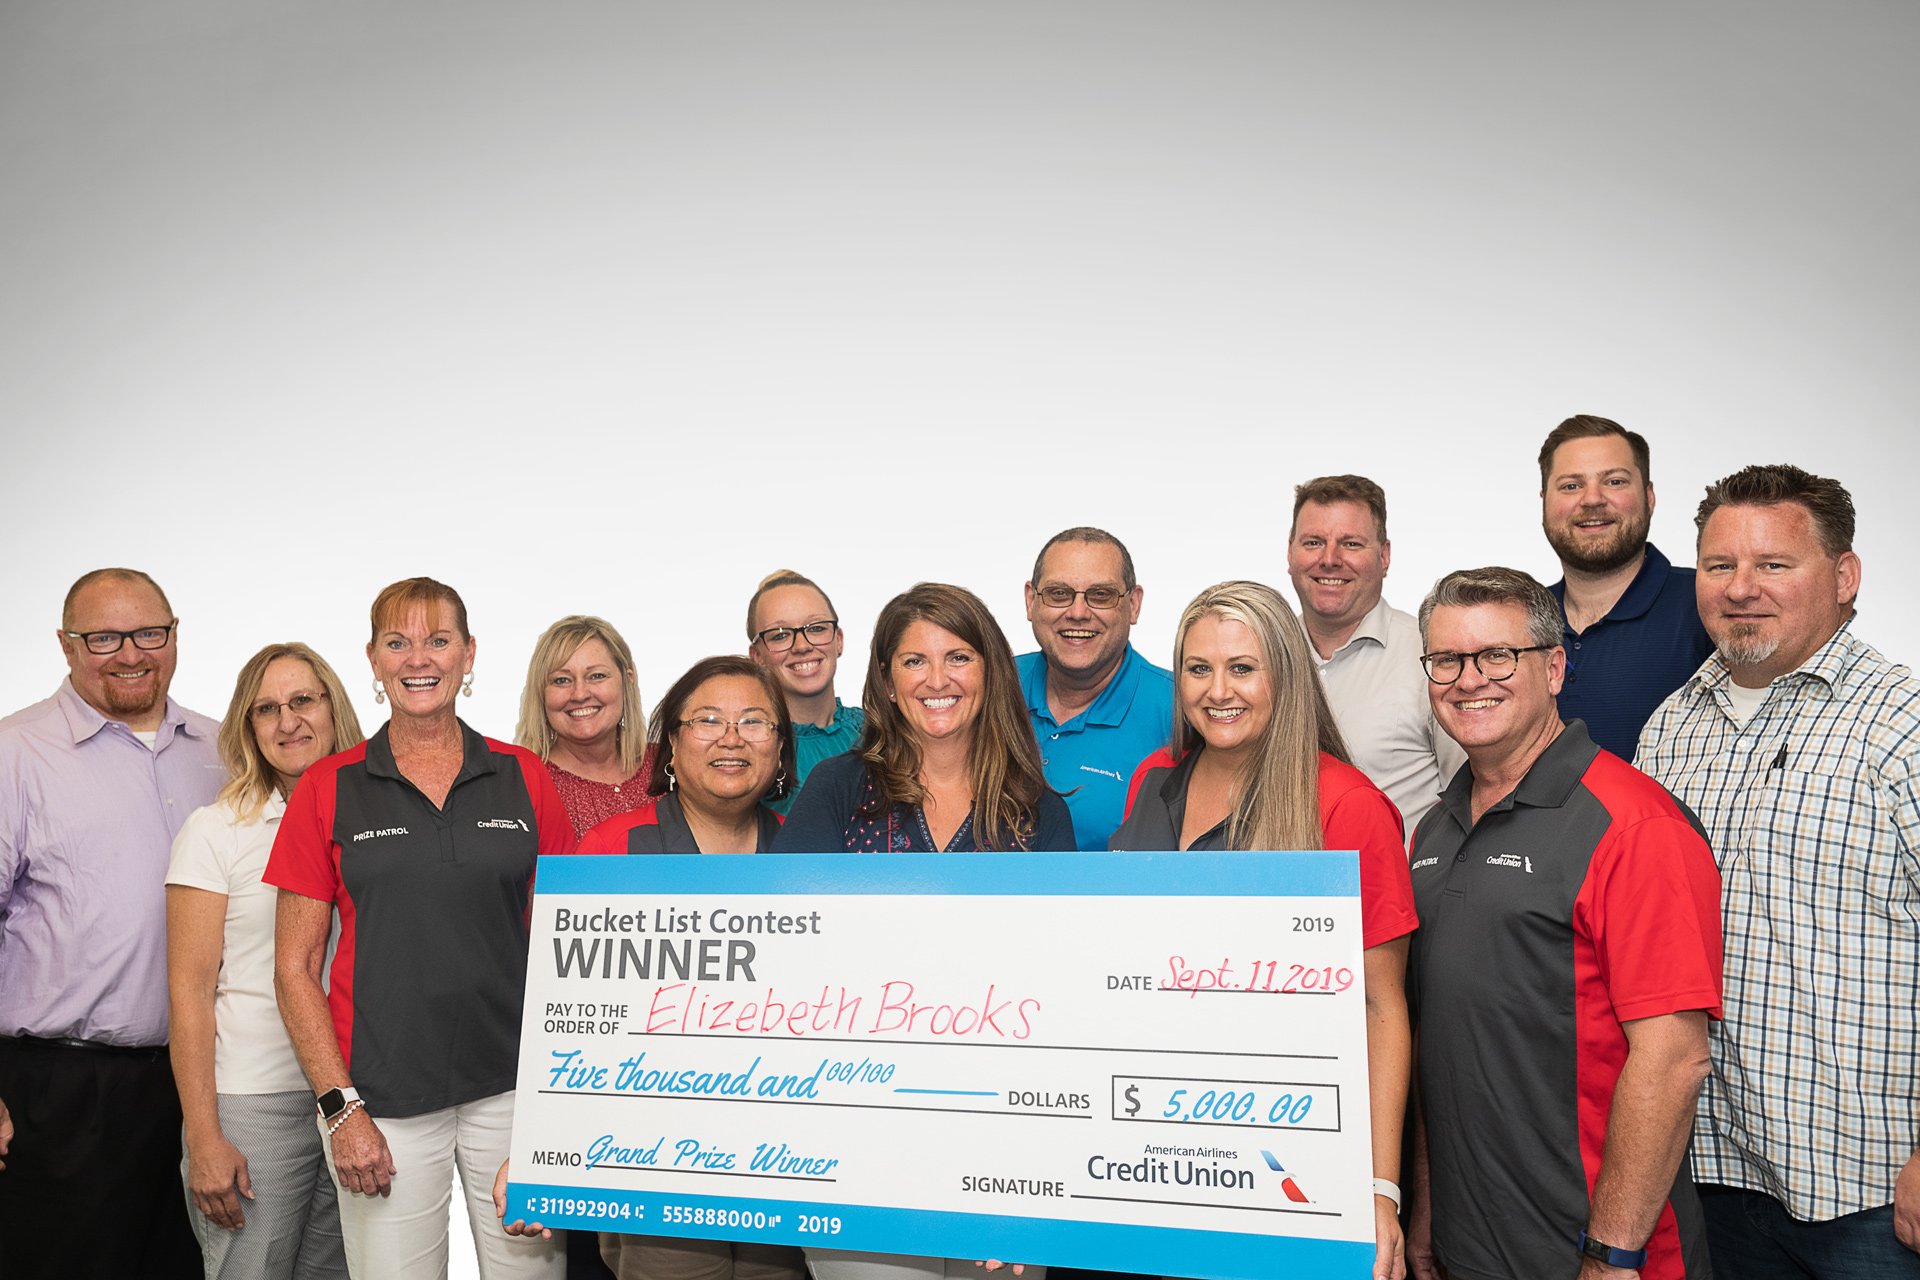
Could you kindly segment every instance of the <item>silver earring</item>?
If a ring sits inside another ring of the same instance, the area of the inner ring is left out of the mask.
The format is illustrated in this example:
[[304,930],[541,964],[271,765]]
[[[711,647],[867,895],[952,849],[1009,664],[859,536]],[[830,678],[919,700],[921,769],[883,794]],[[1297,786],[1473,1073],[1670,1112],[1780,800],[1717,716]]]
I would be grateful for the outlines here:
[[473,673],[467,672],[463,679],[461,690],[463,696],[471,697],[473,689]]
[[662,767],[667,777],[670,792],[676,789],[676,778],[672,765],[669,763]]
[[787,777],[783,768],[778,774],[775,781],[773,794],[777,797],[785,796],[788,790]]
[[386,698],[383,683],[376,677],[373,682],[375,693],[375,700],[376,704],[385,704]]

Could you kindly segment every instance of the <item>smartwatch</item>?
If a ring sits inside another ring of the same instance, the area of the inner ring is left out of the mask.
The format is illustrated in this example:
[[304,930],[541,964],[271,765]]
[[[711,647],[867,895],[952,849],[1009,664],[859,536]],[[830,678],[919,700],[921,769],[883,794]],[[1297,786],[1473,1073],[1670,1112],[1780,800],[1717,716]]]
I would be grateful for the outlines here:
[[316,1103],[317,1109],[322,1118],[331,1122],[342,1113],[349,1103],[359,1100],[359,1095],[354,1087],[347,1086],[330,1090],[317,1096]]
[[1614,1268],[1637,1270],[1645,1266],[1648,1254],[1646,1249],[1630,1250],[1617,1248],[1595,1239],[1582,1230],[1577,1237],[1578,1249],[1582,1257],[1596,1260]]

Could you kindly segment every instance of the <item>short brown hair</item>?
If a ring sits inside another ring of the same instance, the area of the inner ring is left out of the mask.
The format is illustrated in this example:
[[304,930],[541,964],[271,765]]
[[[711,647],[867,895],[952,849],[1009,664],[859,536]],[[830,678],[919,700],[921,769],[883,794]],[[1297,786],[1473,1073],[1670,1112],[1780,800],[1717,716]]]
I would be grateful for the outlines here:
[[411,608],[417,605],[426,609],[430,626],[437,629],[440,619],[440,606],[447,606],[454,613],[454,628],[463,642],[470,640],[466,607],[459,594],[453,588],[428,577],[414,577],[390,584],[378,594],[370,610],[371,629],[370,642],[376,641],[382,628],[390,629]]
[[1792,464],[1750,465],[1708,486],[1696,514],[1696,546],[1710,516],[1722,506],[1770,506],[1793,502],[1807,510],[1824,551],[1834,558],[1852,551],[1856,525],[1856,512],[1850,493],[1839,481],[1811,474]]
[[139,570],[121,567],[109,567],[89,571],[74,582],[64,598],[62,610],[62,629],[72,630],[74,604],[79,594],[87,587],[99,581],[113,581],[138,583],[147,586],[159,597],[165,611],[170,619],[174,615],[165,593],[149,575]]
[[1363,476],[1348,474],[1318,477],[1296,486],[1289,538],[1297,526],[1299,514],[1305,504],[1310,501],[1325,504],[1347,502],[1366,505],[1374,518],[1377,538],[1383,543],[1387,541],[1386,501],[1384,491],[1378,484]]
[[1628,430],[1615,421],[1594,415],[1581,414],[1567,418],[1549,433],[1540,450],[1538,460],[1543,493],[1549,482],[1553,456],[1560,446],[1572,440],[1613,436],[1624,439],[1630,448],[1644,484],[1651,485],[1650,453],[1647,441],[1638,433]]
[[1472,607],[1485,605],[1518,604],[1526,610],[1531,643],[1544,648],[1563,645],[1565,639],[1564,616],[1559,603],[1547,587],[1527,573],[1498,565],[1475,569],[1455,570],[1439,579],[1420,607],[1418,618],[1422,647],[1427,646],[1431,616],[1437,607]]
[[1033,586],[1039,586],[1046,553],[1055,545],[1071,542],[1111,546],[1117,550],[1121,559],[1123,587],[1130,592],[1137,585],[1133,560],[1127,548],[1117,537],[1102,529],[1088,526],[1080,526],[1064,530],[1056,534],[1043,545],[1035,561],[1030,581]]

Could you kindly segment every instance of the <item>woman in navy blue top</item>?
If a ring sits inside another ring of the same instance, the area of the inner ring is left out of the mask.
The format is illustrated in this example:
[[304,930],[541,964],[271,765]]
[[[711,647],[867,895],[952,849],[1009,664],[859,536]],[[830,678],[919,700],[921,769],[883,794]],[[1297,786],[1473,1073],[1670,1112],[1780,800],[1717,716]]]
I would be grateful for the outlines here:
[[774,852],[954,852],[1024,850],[1072,850],[1076,847],[1066,803],[1047,786],[1008,641],[984,604],[968,590],[944,584],[921,583],[886,604],[875,627],[864,693],[865,728],[858,749],[823,761],[810,774],[774,844]]

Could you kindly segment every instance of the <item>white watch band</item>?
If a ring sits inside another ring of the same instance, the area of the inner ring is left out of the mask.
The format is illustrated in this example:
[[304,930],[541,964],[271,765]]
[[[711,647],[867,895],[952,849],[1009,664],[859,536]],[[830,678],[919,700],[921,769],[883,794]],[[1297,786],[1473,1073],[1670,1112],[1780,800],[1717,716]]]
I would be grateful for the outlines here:
[[1372,1183],[1373,1194],[1390,1199],[1397,1213],[1403,1204],[1400,1189],[1394,1182],[1379,1178],[1373,1178]]

